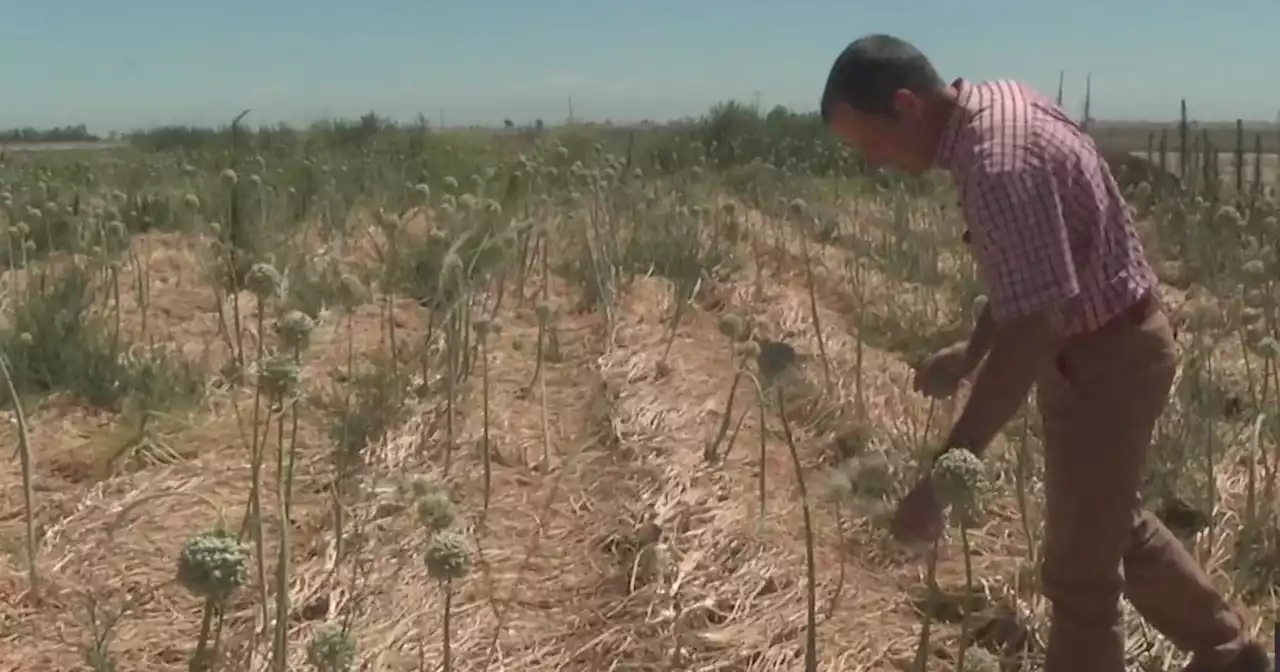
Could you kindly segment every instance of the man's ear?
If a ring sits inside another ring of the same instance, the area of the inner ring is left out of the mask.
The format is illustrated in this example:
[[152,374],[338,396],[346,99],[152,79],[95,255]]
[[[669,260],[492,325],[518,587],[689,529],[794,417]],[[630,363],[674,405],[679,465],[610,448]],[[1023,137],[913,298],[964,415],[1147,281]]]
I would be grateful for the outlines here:
[[923,110],[923,100],[915,93],[906,89],[897,89],[893,95],[893,106],[897,117],[902,118],[902,117],[911,118],[920,116]]

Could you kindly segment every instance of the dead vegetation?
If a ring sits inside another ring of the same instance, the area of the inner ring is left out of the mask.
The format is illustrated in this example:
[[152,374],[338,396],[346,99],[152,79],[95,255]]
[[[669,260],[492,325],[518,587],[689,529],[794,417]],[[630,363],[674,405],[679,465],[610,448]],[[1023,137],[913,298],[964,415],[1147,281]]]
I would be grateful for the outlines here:
[[[100,176],[91,187],[68,165],[30,154],[6,174],[4,216],[11,253],[0,341],[22,404],[6,404],[5,440],[17,444],[19,409],[29,430],[34,548],[27,548],[25,481],[16,463],[0,477],[0,669],[419,670],[903,670],[952,668],[961,650],[1034,669],[1047,611],[1035,588],[1039,471],[1033,416],[1012,422],[986,466],[993,490],[976,524],[937,548],[934,582],[927,581],[929,549],[903,549],[889,540],[883,520],[949,424],[959,402],[931,403],[909,392],[912,362],[966,332],[977,287],[946,198],[840,187],[801,170],[741,182],[692,165],[674,178],[645,174],[611,153],[545,139],[526,157],[465,163],[459,148],[439,147],[433,160],[455,167],[404,186],[395,151],[263,159],[237,152],[240,169],[227,175],[223,151],[180,166],[168,155],[125,155],[124,161],[178,176],[137,193],[117,192],[113,163],[90,164]],[[1152,177],[1132,187],[1160,254],[1189,267],[1181,334],[1188,358],[1150,493],[1153,503],[1180,500],[1208,521],[1191,542],[1218,579],[1253,610],[1259,629],[1276,618],[1275,554],[1277,529],[1275,389],[1276,285],[1245,268],[1256,258],[1273,269],[1277,229],[1264,201],[1240,213],[1231,248],[1206,239],[1184,220],[1221,217],[1209,202],[1142,201]],[[1131,618],[1127,623],[1135,664],[1166,665],[1178,654]],[[40,256],[39,236],[66,229],[70,270]],[[237,578],[225,595],[191,573],[215,563]],[[217,527],[239,537],[241,546],[200,535]],[[250,242],[230,241],[230,230],[255,232]],[[929,646],[921,652],[922,620],[930,624]],[[77,305],[75,326],[56,318]],[[1227,316],[1207,319],[1204,302]]]

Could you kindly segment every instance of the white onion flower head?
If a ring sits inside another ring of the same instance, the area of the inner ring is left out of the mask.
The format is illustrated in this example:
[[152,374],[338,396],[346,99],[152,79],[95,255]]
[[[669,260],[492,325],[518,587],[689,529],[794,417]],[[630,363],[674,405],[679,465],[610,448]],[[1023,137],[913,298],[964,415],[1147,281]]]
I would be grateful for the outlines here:
[[278,324],[278,331],[286,347],[292,350],[305,348],[308,344],[310,336],[315,326],[314,321],[306,314],[298,310],[289,310],[281,319]]
[[248,550],[234,535],[224,530],[215,530],[192,537],[185,545],[179,555],[177,565],[177,577],[179,582],[197,597],[223,602],[238,588],[248,581]]
[[939,455],[932,468],[933,482],[940,500],[944,505],[948,505],[961,516],[968,517],[977,513],[989,485],[986,478],[985,466],[980,458],[972,452],[963,448],[954,448]]
[[432,577],[441,582],[449,582],[465,578],[471,568],[471,549],[462,535],[452,530],[443,530],[433,534],[427,546],[425,554],[425,562]]
[[432,533],[439,532],[452,526],[456,519],[457,513],[454,503],[444,491],[437,489],[433,489],[422,496],[417,502],[416,511],[420,524]]
[[350,632],[343,628],[335,625],[326,625],[317,629],[307,647],[307,662],[318,672],[349,672],[354,669],[358,648]]
[[283,277],[275,267],[266,263],[256,263],[251,268],[246,277],[246,288],[260,299],[266,299],[280,296],[283,291],[284,283]]

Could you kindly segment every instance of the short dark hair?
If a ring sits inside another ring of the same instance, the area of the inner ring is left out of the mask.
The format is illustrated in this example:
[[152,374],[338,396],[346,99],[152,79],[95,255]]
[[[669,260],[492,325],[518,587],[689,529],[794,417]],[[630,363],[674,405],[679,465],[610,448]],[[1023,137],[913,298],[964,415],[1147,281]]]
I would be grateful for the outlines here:
[[895,115],[894,92],[903,89],[922,94],[940,89],[945,85],[930,62],[915,46],[904,40],[886,34],[875,34],[862,37],[850,43],[837,58],[830,71],[821,100],[821,113],[824,121],[829,121],[834,105],[844,103],[861,113],[891,116]]

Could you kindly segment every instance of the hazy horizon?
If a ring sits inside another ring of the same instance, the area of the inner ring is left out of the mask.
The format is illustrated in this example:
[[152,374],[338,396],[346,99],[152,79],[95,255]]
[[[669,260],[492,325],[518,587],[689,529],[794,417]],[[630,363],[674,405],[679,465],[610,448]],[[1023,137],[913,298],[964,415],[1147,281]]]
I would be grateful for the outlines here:
[[[1162,120],[1115,120],[1094,118],[1091,123],[1094,128],[1109,129],[1131,127],[1135,128],[1176,126],[1179,122],[1177,118]],[[314,120],[306,122],[275,121],[271,122],[255,122],[251,113],[241,122],[246,128],[255,130],[262,127],[273,127],[284,124],[304,132],[313,123],[337,120],[357,120],[356,116]],[[630,122],[621,122],[614,120],[576,119],[574,123],[588,125],[602,125],[609,123],[622,128],[650,123],[656,126],[679,123],[685,118],[641,120]],[[430,125],[431,130],[454,131],[479,130],[501,130],[504,124],[482,123],[467,125],[442,125],[433,121]],[[87,132],[104,140],[114,133],[122,136],[132,133],[159,129],[170,125],[163,124],[130,129],[101,131],[86,125]],[[1199,128],[1233,128],[1237,120],[1205,120],[1191,119],[1191,126]],[[1280,122],[1243,119],[1245,131],[1280,129]],[[545,127],[553,129],[566,126],[564,120],[544,120]],[[201,125],[197,127],[217,129],[227,127],[229,119],[223,122]],[[525,126],[537,120],[513,120],[518,126]],[[0,132],[18,130],[26,127],[0,127]],[[399,124],[413,123],[413,119],[392,119]],[[55,127],[28,126],[39,131],[48,131]],[[0,144],[23,144],[20,142],[0,142]]]
[[[1019,78],[1053,95],[1061,68],[1066,68],[1066,107],[1081,114],[1086,73],[1093,76],[1093,117],[1115,122],[1176,120],[1180,98],[1188,99],[1192,119],[1274,121],[1280,108],[1280,93],[1266,64],[1280,61],[1280,45],[1268,39],[1270,27],[1280,24],[1280,2],[1247,0],[1227,5],[1175,0],[1110,3],[1099,0],[1044,6],[1006,0],[977,0],[967,3],[922,0],[906,6],[806,0],[784,7],[758,0],[689,4],[663,0],[639,4],[566,0],[475,4],[375,0],[360,6],[324,0],[227,1],[211,12],[206,6],[145,0],[112,6],[85,0],[51,0],[13,5],[0,29],[0,81],[5,82],[6,104],[0,111],[0,128],[84,125],[97,134],[169,125],[218,126],[249,107],[253,126],[357,117],[368,111],[407,122],[420,113],[435,125],[460,126],[563,122],[572,97],[575,120],[633,123],[702,115],[713,103],[730,100],[813,110],[831,61],[849,40],[870,32],[891,32],[914,42],[929,55],[945,78]],[[1172,65],[1178,54],[1193,54],[1195,59]]]

